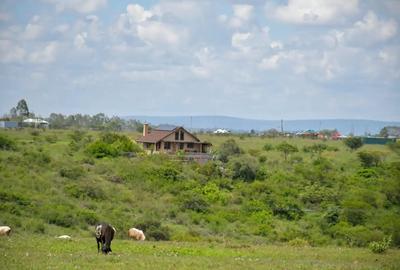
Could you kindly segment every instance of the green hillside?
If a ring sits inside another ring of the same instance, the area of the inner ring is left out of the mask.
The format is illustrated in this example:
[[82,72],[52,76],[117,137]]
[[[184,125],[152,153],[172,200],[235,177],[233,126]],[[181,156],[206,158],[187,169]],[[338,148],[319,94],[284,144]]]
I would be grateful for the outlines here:
[[[0,130],[0,225],[10,225],[16,235],[36,234],[40,237],[68,234],[78,237],[90,237],[95,223],[99,221],[109,221],[118,231],[117,238],[127,238],[126,231],[133,226],[144,229],[149,240],[169,240],[187,242],[239,243],[253,245],[285,242],[294,246],[319,246],[334,245],[354,247],[366,247],[371,242],[391,236],[393,246],[400,247],[400,158],[386,146],[365,146],[355,151],[348,150],[342,142],[293,139],[286,140],[291,145],[297,147],[297,152],[289,153],[286,161],[278,146],[285,140],[279,138],[202,135],[199,138],[212,142],[216,160],[201,166],[195,163],[181,162],[180,156],[146,155],[135,144],[125,141],[125,135],[132,139],[138,137],[138,133],[105,134],[92,131],[46,130]],[[360,163],[360,152],[379,156],[378,161],[371,163]]]

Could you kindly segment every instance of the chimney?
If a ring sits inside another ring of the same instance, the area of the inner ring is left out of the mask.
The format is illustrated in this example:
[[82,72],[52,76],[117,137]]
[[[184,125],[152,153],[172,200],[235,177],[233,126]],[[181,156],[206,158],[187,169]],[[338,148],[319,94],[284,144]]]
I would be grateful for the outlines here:
[[148,133],[149,128],[149,124],[148,123],[144,123],[143,126],[143,136],[144,136],[148,135],[149,131]]

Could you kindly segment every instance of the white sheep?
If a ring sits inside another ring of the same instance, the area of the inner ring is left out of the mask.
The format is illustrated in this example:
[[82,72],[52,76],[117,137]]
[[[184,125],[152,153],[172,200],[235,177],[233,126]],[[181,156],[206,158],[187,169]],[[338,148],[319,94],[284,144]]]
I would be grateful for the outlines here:
[[11,233],[11,228],[8,226],[0,226],[0,236],[4,236],[5,235],[9,236]]
[[128,230],[128,235],[129,237],[134,239],[137,240],[143,241],[145,240],[145,236],[143,232],[144,231],[134,228],[132,228]]

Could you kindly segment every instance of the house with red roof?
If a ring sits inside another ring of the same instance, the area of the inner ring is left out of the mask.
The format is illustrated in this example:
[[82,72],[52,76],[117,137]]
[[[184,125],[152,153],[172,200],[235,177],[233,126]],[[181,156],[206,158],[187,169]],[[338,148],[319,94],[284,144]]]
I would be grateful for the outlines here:
[[211,143],[205,142],[200,141],[200,139],[182,127],[160,127],[149,131],[149,125],[144,123],[143,130],[143,135],[137,139],[137,143],[142,144],[144,150],[153,153],[153,152],[166,153],[173,154],[179,151],[190,154],[201,153],[208,153],[211,147]]

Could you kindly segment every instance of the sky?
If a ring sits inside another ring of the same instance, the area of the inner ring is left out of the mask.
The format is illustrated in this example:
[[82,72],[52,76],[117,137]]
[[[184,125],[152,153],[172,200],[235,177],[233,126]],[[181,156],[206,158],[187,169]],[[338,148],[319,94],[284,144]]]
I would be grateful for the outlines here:
[[400,117],[400,0],[323,0],[269,0],[265,1],[207,0],[188,1],[166,0],[134,1],[86,0],[26,0],[22,1],[2,0],[0,4],[0,114],[6,113],[24,97],[32,111],[45,117],[53,112],[67,114],[83,113],[88,114],[105,113],[110,116],[143,115],[223,115],[259,119],[299,119],[350,118],[399,121]]

